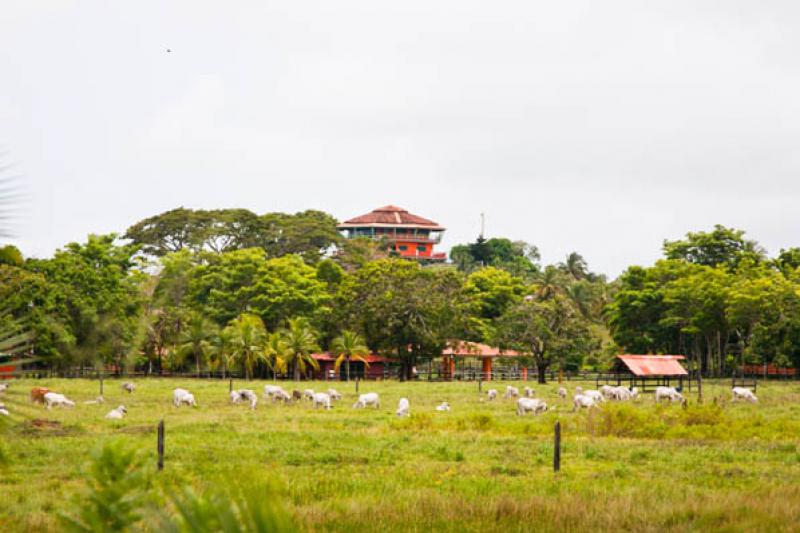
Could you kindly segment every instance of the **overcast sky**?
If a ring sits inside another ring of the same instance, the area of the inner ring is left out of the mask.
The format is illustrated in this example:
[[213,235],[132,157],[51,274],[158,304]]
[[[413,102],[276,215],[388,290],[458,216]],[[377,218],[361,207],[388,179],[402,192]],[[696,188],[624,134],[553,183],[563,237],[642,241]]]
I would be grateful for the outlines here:
[[257,212],[322,209],[343,220],[392,202],[447,226],[443,247],[476,238],[485,211],[487,236],[503,236],[535,243],[549,263],[577,249],[595,270],[615,276],[630,264],[649,264],[660,255],[661,241],[720,223],[744,229],[771,251],[800,244],[800,7],[797,1],[536,1],[406,0],[394,2],[336,0],[225,2],[3,0],[0,14],[0,143],[24,186],[27,210],[15,233],[26,255],[48,256],[58,247],[92,233],[121,232],[140,219],[181,205],[193,208],[245,207]]

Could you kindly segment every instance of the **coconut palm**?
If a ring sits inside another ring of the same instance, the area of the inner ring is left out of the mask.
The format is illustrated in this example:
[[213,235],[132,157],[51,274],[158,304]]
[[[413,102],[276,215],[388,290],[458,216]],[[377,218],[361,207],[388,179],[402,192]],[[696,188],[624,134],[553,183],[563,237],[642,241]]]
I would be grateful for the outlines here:
[[353,331],[343,330],[340,336],[336,338],[332,341],[331,348],[332,352],[337,356],[334,367],[337,374],[341,363],[346,362],[346,381],[350,382],[350,366],[351,360],[360,361],[368,368],[369,364],[364,356],[369,354],[369,350],[362,337]]
[[245,377],[249,380],[256,362],[264,360],[264,344],[266,333],[263,323],[258,316],[244,313],[230,322],[227,328],[231,341],[231,352],[242,365],[245,371]]
[[283,330],[282,335],[287,347],[287,354],[293,369],[294,379],[299,382],[301,373],[305,373],[308,366],[310,366],[316,370],[320,367],[312,356],[312,352],[320,350],[317,344],[317,333],[310,325],[307,319],[303,317],[297,317],[288,321],[288,326]]
[[223,380],[227,375],[227,371],[235,361],[235,356],[232,351],[232,331],[227,328],[221,330],[210,339],[211,349],[209,355],[209,365],[214,372],[221,364],[223,368]]
[[184,357],[189,356],[193,356],[196,366],[196,371],[199,378],[201,368],[201,364],[211,348],[210,340],[213,336],[214,332],[214,326],[201,314],[197,312],[191,312],[185,324],[185,328],[181,333],[179,340],[178,350]]
[[273,373],[280,372],[285,372],[287,367],[287,362],[290,356],[289,347],[284,338],[282,332],[275,332],[268,335],[264,347],[264,359],[267,365]]

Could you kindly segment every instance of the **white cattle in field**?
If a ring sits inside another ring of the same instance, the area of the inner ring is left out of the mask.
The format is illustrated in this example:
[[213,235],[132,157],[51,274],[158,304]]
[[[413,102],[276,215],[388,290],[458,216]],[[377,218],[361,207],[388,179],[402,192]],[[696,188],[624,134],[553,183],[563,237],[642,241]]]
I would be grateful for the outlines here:
[[410,406],[409,402],[407,398],[401,398],[399,401],[397,410],[396,411],[396,415],[399,417],[410,416]]
[[1,393],[5,392],[8,388],[9,385],[6,383],[0,383],[0,393]]
[[173,403],[176,408],[184,404],[189,406],[196,407],[196,404],[194,396],[188,390],[180,388],[176,388],[173,392]]
[[519,397],[519,391],[517,387],[510,386],[506,386],[506,391],[504,395],[504,398],[510,398],[515,397],[513,398]]
[[322,407],[325,409],[331,409],[331,398],[328,394],[323,392],[315,393],[312,398],[312,407],[316,409],[318,407]]
[[86,405],[94,405],[103,404],[105,400],[103,396],[99,396],[94,400],[84,401],[83,403]]
[[370,406],[374,406],[377,410],[380,406],[379,394],[370,392],[370,393],[360,394],[358,399],[353,406],[353,408],[365,408],[369,405]]
[[305,389],[303,393],[304,397],[312,401],[314,397],[315,391],[311,389]]
[[567,396],[567,392],[566,388],[560,386],[557,393],[560,398],[566,398]]
[[538,414],[547,410],[547,404],[540,399],[523,397],[517,400],[517,414],[521,416],[527,413]]
[[655,390],[655,399],[656,403],[660,403],[662,399],[666,398],[670,400],[670,403],[677,402],[682,402],[683,398],[682,394],[673,387],[658,386]]
[[496,399],[498,393],[496,389],[489,389],[487,392],[487,398],[490,402],[491,401]]
[[533,398],[534,396],[534,390],[527,386],[523,388],[523,393],[526,398]]
[[757,403],[758,399],[750,389],[742,387],[733,387],[732,392],[733,396],[732,401],[735,402],[740,399],[753,403]]
[[599,400],[592,396],[588,396],[584,394],[579,393],[574,395],[573,400],[573,411],[583,408],[587,408],[596,407]]
[[119,420],[123,419],[127,411],[126,407],[123,405],[121,405],[116,408],[110,411],[105,417],[107,419],[114,419]]
[[329,396],[330,396],[332,400],[341,400],[342,398],[342,394],[340,394],[336,389],[330,388],[327,392]]
[[605,397],[597,390],[587,390],[580,393],[583,395],[591,398],[597,403],[601,402],[606,401]]
[[436,411],[450,411],[450,407],[448,402],[443,402],[439,405],[435,407]]
[[126,382],[121,385],[122,390],[123,390],[129,393],[133,393],[135,390],[136,386],[134,383],[130,382]]
[[0,415],[5,416],[10,416],[10,415],[9,411],[5,408],[4,404],[0,403]]
[[279,386],[275,385],[264,385],[264,398],[265,400],[273,398],[276,392],[283,390],[283,388]]
[[252,390],[246,389],[240,390],[234,390],[230,392],[230,398],[232,403],[237,404],[245,401],[249,403],[251,409],[255,409],[257,405],[258,399],[257,395]]
[[51,392],[49,392],[44,395],[44,401],[48,410],[54,406],[65,407],[74,407],[75,403],[67,398],[62,394]]
[[600,387],[599,391],[604,398],[607,399],[612,399],[613,392],[616,390],[616,387],[608,385],[604,385]]
[[292,399],[288,392],[281,388],[279,390],[275,391],[272,397],[273,403],[278,402],[283,402],[284,404],[291,403]]

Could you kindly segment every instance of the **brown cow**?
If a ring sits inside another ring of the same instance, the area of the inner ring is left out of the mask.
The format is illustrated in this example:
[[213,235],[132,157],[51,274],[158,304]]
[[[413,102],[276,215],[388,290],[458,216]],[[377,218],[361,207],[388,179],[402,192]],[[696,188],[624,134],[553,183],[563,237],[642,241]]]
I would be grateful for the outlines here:
[[53,391],[45,387],[34,387],[31,391],[30,396],[31,402],[36,403],[44,404],[44,396],[48,393]]
[[302,392],[296,389],[295,388],[292,392],[292,398],[297,401],[301,400],[303,396]]

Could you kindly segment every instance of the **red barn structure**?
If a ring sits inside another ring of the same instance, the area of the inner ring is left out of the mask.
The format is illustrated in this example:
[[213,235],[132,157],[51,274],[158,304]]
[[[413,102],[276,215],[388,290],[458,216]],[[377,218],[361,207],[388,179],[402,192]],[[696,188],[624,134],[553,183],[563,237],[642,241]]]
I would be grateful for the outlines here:
[[432,261],[443,261],[447,258],[444,252],[434,252],[434,246],[440,242],[442,235],[446,228],[431,220],[410,213],[405,209],[391,205],[375,209],[369,213],[345,221],[336,227],[347,239],[358,238],[383,239],[388,243],[389,249],[398,253],[401,257]]
[[[397,361],[394,359],[385,357],[375,354],[361,356],[366,360],[369,366],[360,361],[350,360],[350,379],[384,379],[392,375],[392,371],[391,364]],[[313,371],[313,378],[319,380],[339,380],[344,381],[346,378],[346,361],[341,364],[337,373],[335,369],[335,362],[337,357],[329,353],[312,354],[312,358],[320,365],[318,370]]]
[[[493,368],[493,360],[498,359],[517,359],[525,355],[513,350],[505,350],[480,343],[464,341],[451,341],[442,352],[441,367],[442,379],[449,380],[455,379],[468,380],[482,379],[490,382],[497,375],[497,370]],[[516,365],[516,368],[501,372],[502,378],[528,380],[528,367]],[[480,361],[480,369],[467,361]]]

